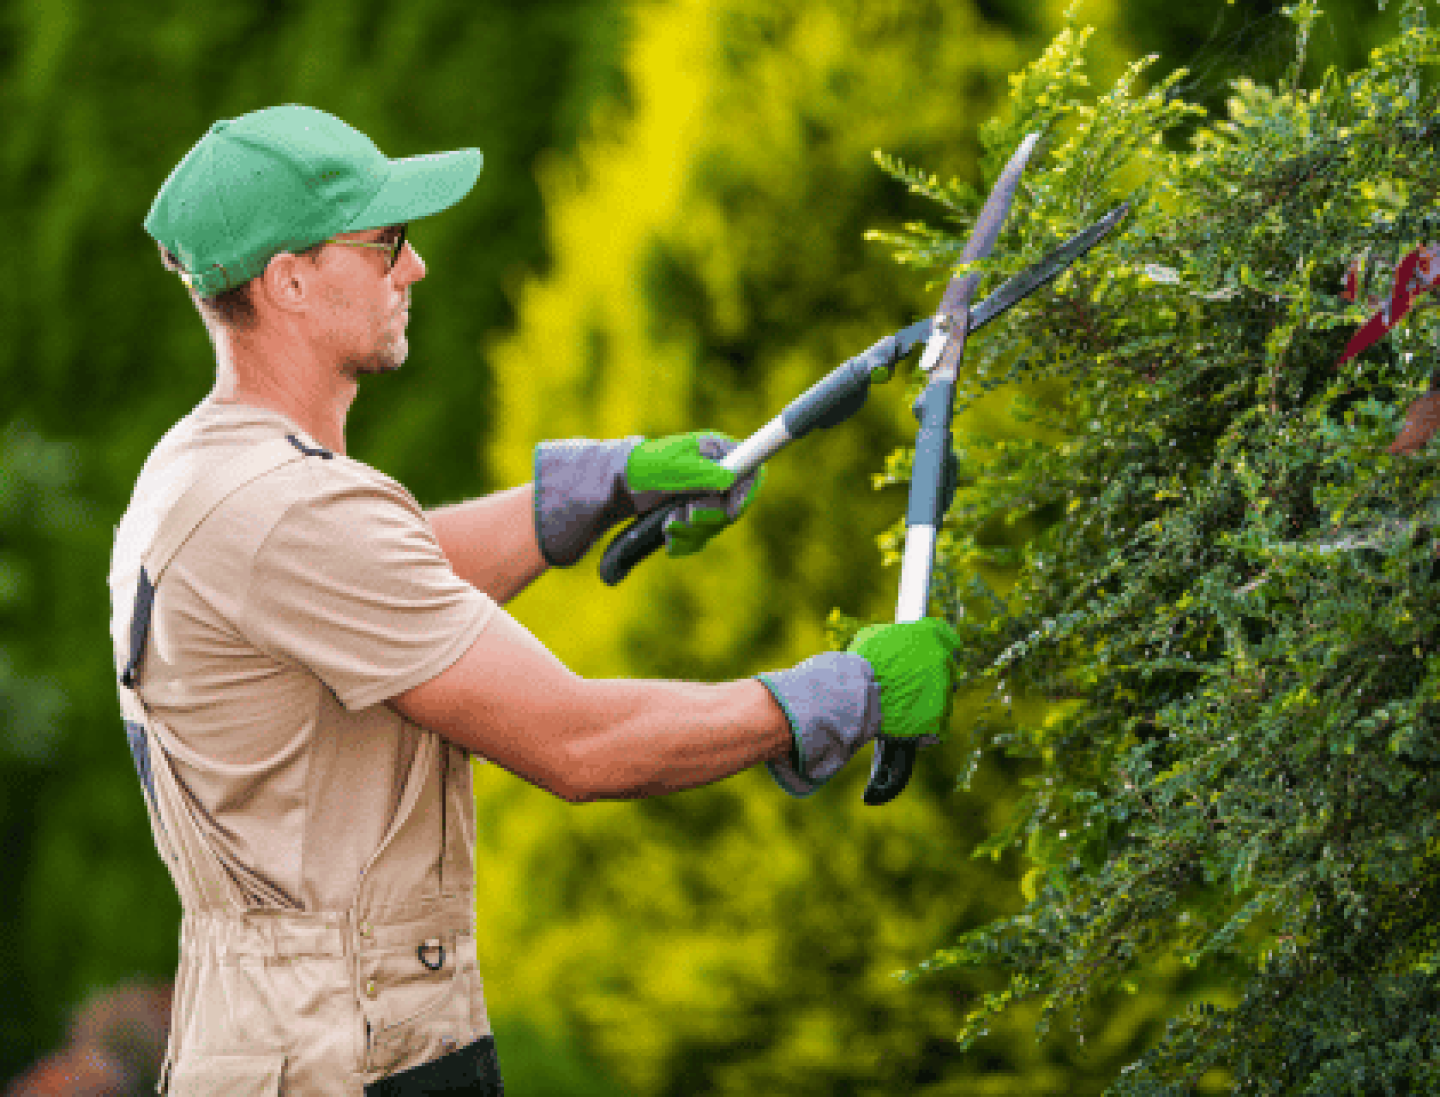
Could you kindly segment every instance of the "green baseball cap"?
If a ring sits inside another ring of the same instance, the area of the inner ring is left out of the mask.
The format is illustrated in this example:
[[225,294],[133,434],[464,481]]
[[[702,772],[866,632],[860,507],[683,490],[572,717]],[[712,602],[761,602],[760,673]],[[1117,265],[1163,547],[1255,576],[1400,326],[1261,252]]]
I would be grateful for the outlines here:
[[143,224],[147,232],[180,260],[185,280],[202,296],[212,296],[257,277],[277,252],[299,251],[339,234],[412,221],[442,211],[459,201],[474,186],[483,160],[479,149],[466,149],[400,159],[388,159],[368,137],[334,116],[313,108],[293,104],[268,108],[214,124],[177,165],[159,191]]

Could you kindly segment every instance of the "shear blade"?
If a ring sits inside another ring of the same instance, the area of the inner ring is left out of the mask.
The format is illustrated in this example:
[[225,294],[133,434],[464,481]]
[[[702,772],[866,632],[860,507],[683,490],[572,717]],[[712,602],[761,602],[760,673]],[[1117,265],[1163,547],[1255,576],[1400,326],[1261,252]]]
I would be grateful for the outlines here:
[[[1128,211],[1128,203],[1122,203],[1104,217],[1064,242],[1041,259],[1009,279],[970,311],[967,334],[975,332],[1010,309],[1039,288],[1051,282],[1083,256],[1118,225]],[[911,352],[915,346],[928,341],[934,329],[935,319],[931,317],[920,320],[896,333],[897,359]]]

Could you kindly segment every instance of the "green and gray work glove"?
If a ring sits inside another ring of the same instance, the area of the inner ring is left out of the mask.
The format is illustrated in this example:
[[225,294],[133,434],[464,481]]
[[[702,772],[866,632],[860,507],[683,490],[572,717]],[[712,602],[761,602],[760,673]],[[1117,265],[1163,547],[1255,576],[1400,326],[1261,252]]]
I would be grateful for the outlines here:
[[766,763],[771,775],[791,796],[808,796],[833,776],[864,744],[879,736],[914,739],[924,746],[937,743],[947,736],[956,684],[955,654],[960,639],[949,623],[934,617],[914,622],[874,625],[861,629],[845,652],[829,652],[809,658],[789,670],[765,672],[755,676],[768,688],[788,717],[795,746],[786,761]]
[[578,439],[542,442],[535,449],[535,522],[541,553],[548,564],[563,567],[575,564],[614,524],[650,511],[670,499],[706,493],[685,503],[663,526],[668,556],[682,556],[699,551],[719,531],[742,515],[763,483],[763,467],[741,479],[718,463],[738,444],[732,438],[712,432],[693,432],[651,440],[635,436],[609,441]]

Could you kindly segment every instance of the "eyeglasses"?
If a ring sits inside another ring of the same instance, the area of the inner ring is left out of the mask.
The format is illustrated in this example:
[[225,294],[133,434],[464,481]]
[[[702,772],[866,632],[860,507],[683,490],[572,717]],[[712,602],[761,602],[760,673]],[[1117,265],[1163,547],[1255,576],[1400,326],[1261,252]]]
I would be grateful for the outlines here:
[[382,249],[389,252],[386,269],[386,275],[392,271],[398,262],[405,245],[407,225],[401,224],[395,240],[363,241],[332,239],[327,243],[347,246],[376,249]]

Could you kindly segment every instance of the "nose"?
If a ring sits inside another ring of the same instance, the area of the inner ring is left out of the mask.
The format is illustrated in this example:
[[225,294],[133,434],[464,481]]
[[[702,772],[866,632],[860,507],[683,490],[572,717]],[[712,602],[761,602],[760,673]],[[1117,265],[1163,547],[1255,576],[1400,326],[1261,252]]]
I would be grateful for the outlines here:
[[404,245],[399,259],[393,272],[397,280],[403,285],[409,285],[422,279],[426,273],[426,265],[408,239]]

